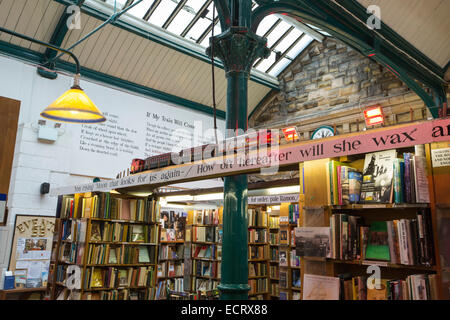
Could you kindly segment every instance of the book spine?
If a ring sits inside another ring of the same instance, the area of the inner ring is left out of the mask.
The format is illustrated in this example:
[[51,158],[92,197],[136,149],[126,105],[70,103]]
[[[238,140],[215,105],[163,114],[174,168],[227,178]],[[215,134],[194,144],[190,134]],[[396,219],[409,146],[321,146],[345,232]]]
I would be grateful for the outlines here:
[[408,265],[412,265],[414,264],[413,255],[412,235],[410,220],[405,219],[406,238],[408,250],[407,252],[408,260]]
[[410,153],[404,153],[404,166],[405,170],[404,174],[405,190],[405,199],[407,203],[412,203],[411,195],[411,191],[410,172],[410,160],[409,162],[410,157]]
[[387,221],[388,236],[388,240],[390,257],[390,261],[395,264],[397,263],[394,248],[395,245],[394,240],[395,235],[394,232],[394,228],[393,221]]

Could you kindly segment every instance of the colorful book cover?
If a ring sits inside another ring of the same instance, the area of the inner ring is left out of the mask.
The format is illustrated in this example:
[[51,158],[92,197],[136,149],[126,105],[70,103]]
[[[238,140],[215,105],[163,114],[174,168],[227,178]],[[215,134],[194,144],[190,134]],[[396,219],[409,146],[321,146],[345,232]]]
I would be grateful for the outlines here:
[[411,192],[411,184],[410,177],[411,175],[410,170],[411,172],[410,164],[410,160],[413,154],[409,153],[405,153],[403,154],[404,162],[404,173],[405,193],[405,197],[406,203],[412,203]]
[[365,258],[369,260],[371,259],[378,260],[390,261],[390,256],[388,236],[388,229],[386,221],[377,221],[371,223],[369,231],[369,235]]
[[361,202],[366,203],[388,203],[392,202],[393,165],[396,154],[396,150],[388,150],[379,152],[371,153],[366,154],[364,165],[362,186],[361,187]]
[[349,203],[357,203],[360,201],[360,197],[362,181],[362,175],[360,172],[354,171],[349,171],[348,174],[348,201],[345,196],[344,199],[344,203],[347,204],[346,200]]
[[402,160],[404,159],[395,158],[397,159],[394,159],[394,168],[393,166],[394,173],[393,177],[394,197],[394,202],[398,204],[404,202],[403,199],[402,177],[401,172],[401,167],[400,163],[405,161]]

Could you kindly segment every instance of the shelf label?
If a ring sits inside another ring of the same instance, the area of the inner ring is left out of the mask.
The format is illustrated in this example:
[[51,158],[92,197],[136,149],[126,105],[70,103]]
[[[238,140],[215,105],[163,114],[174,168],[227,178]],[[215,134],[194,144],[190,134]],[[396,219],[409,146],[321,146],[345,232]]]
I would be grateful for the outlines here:
[[285,216],[280,216],[279,219],[279,223],[288,223],[289,221],[289,217]]
[[450,166],[450,148],[443,148],[441,149],[437,149],[431,150],[432,156],[432,161],[433,167],[439,167]]
[[252,196],[248,197],[248,204],[277,204],[291,202],[298,202],[299,200],[299,194],[286,194],[285,195],[281,195],[259,196]]

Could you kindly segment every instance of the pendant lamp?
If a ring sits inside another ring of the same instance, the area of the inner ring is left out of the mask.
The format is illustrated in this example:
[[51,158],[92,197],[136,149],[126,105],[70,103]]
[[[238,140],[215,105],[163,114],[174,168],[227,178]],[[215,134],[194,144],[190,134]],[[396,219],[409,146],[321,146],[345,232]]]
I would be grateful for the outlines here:
[[60,97],[47,107],[40,115],[47,119],[64,122],[79,123],[97,123],[106,121],[106,119],[100,111],[79,85],[80,74],[75,74],[74,85]]
[[13,31],[0,27],[0,31],[41,45],[54,50],[70,55],[73,59],[76,65],[76,69],[73,86],[44,110],[40,115],[45,118],[52,120],[63,122],[80,123],[98,123],[106,121],[106,119],[96,106],[84,92],[79,84],[80,76],[80,64],[78,59],[72,52],[53,45]]

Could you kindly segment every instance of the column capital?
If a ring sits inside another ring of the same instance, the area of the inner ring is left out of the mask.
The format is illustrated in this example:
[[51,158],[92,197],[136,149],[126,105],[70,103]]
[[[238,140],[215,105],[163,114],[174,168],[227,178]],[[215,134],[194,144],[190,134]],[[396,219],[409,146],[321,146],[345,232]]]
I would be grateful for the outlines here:
[[211,58],[212,49],[211,51],[212,45],[214,45],[214,56],[219,58],[223,62],[226,74],[233,72],[243,72],[249,74],[254,62],[259,58],[266,58],[270,55],[270,51],[267,45],[267,40],[257,35],[248,28],[238,27],[231,27],[219,35],[210,38],[210,46],[206,52]]

